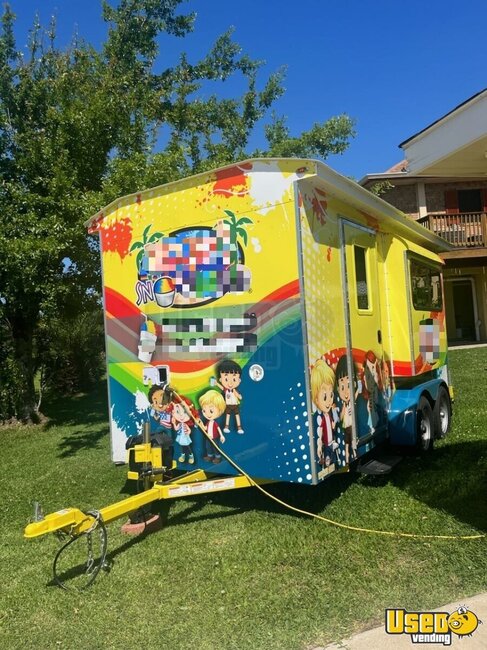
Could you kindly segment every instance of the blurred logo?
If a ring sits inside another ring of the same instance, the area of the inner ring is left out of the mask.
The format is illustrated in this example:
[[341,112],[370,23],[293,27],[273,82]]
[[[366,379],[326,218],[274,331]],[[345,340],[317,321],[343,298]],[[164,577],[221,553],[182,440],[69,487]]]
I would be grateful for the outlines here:
[[156,242],[145,245],[141,257],[139,271],[139,281],[136,286],[137,305],[154,300],[160,307],[183,306],[194,306],[209,303],[229,293],[242,293],[250,290],[251,272],[243,263],[243,249],[237,240],[239,236],[246,241],[247,234],[239,221],[252,222],[247,217],[237,220],[234,216],[235,222],[220,220],[213,229],[203,227],[183,229],[166,237],[162,237]]

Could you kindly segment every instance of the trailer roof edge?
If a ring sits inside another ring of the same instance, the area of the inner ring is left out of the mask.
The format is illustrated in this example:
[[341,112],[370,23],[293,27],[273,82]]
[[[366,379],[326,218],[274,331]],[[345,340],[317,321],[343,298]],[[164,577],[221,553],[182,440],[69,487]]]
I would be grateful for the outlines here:
[[340,174],[321,161],[308,158],[263,158],[251,158],[239,161],[163,184],[118,197],[90,217],[84,224],[87,228],[101,216],[114,208],[120,201],[135,198],[141,194],[163,188],[175,187],[182,182],[193,181],[235,166],[240,166],[251,163],[260,162],[265,163],[278,162],[286,160],[314,164],[316,172],[303,177],[309,179],[316,178],[332,185],[335,191],[336,195],[353,203],[362,210],[371,210],[378,213],[386,219],[392,219],[402,232],[415,242],[421,244],[428,243],[434,252],[449,252],[453,247],[441,238],[414,221],[385,201],[362,187],[356,182]]
[[423,245],[427,242],[434,252],[445,252],[453,250],[453,246],[384,200],[362,187],[356,182],[340,174],[321,161],[314,161],[317,165],[317,178],[331,184],[337,196],[355,204],[359,209],[373,211],[376,219],[378,213],[383,216],[384,220],[392,219],[396,227],[414,242]]
[[294,161],[304,163],[313,163],[315,166],[319,161],[307,158],[257,157],[240,160],[218,167],[213,168],[193,175],[181,177],[179,179],[134,192],[118,197],[92,215],[84,224],[85,227],[88,227],[99,218],[101,214],[109,211],[121,201],[136,197],[140,194],[177,185],[183,182],[194,181],[200,178],[204,178],[211,174],[215,174],[224,170],[237,166],[242,166],[251,163],[260,162],[264,163],[285,161],[283,160]]

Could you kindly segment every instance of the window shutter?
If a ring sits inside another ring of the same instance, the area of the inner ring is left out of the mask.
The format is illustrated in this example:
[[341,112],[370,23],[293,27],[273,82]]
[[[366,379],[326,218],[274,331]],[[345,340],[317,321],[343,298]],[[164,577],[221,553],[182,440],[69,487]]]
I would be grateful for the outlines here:
[[446,214],[458,214],[459,210],[458,199],[458,195],[457,190],[446,190],[445,193],[445,210]]

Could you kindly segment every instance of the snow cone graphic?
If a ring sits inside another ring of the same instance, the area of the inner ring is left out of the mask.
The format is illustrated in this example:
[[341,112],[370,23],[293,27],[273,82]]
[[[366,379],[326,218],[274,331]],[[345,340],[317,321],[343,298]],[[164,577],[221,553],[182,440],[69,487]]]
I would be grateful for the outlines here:
[[154,323],[146,320],[140,327],[140,337],[138,349],[138,359],[146,363],[149,363],[155,350],[157,338]]
[[175,297],[175,287],[173,281],[170,277],[163,277],[154,282],[154,294],[157,304],[162,307],[169,307],[173,304]]

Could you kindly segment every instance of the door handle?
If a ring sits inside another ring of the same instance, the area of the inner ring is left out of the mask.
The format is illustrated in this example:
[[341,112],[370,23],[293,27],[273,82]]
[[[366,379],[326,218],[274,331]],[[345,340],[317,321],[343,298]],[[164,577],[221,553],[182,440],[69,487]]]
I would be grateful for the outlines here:
[[379,344],[383,343],[382,342],[382,336],[380,328],[377,332],[377,339]]

